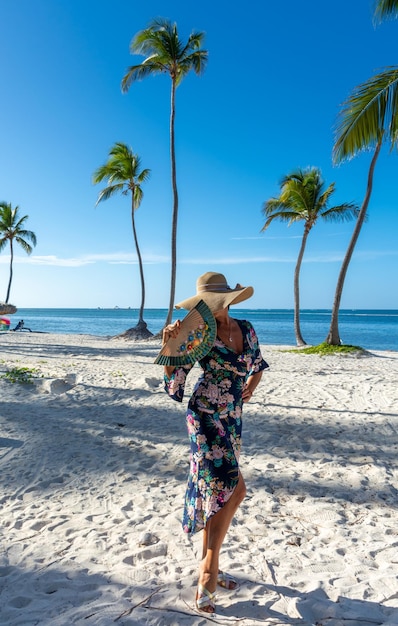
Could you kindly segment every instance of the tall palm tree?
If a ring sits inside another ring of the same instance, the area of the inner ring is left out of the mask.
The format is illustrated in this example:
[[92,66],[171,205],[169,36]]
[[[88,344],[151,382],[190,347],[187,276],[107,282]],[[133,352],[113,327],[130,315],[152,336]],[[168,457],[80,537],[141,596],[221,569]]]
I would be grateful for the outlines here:
[[11,203],[4,202],[0,202],[0,253],[9,242],[10,247],[10,274],[5,303],[8,303],[11,287],[13,275],[14,245],[14,241],[19,244],[26,253],[30,255],[33,249],[32,245],[36,246],[37,241],[35,233],[24,228],[25,223],[29,216],[27,215],[20,217],[19,212],[19,207],[12,208]]
[[306,345],[301,333],[300,324],[300,306],[299,283],[301,266],[309,232],[319,219],[327,221],[346,221],[354,218],[357,212],[357,207],[351,202],[329,207],[329,201],[335,190],[335,183],[331,184],[326,188],[319,168],[309,168],[305,170],[299,169],[285,176],[280,183],[281,192],[279,196],[270,199],[263,204],[263,212],[267,219],[261,231],[265,231],[274,220],[287,221],[289,226],[294,223],[300,221],[304,222],[304,231],[299,253],[294,272],[294,323],[296,342],[298,346]]
[[150,176],[150,169],[139,170],[141,165],[139,156],[133,153],[132,149],[125,144],[120,142],[116,142],[109,152],[109,156],[108,161],[94,172],[93,181],[96,185],[106,179],[108,184],[99,194],[96,205],[118,193],[125,195],[131,194],[131,215],[133,234],[139,265],[141,285],[141,301],[138,324],[135,328],[136,333],[145,336],[153,335],[147,329],[147,325],[144,320],[145,290],[145,285],[142,258],[138,241],[135,222],[135,211],[140,206],[143,196],[143,192],[141,186]]
[[169,74],[171,81],[170,141],[171,173],[173,200],[171,249],[171,282],[169,308],[165,326],[171,322],[174,305],[177,262],[177,241],[178,197],[175,152],[175,99],[176,89],[186,75],[192,70],[199,76],[204,71],[208,56],[207,51],[200,49],[204,38],[204,32],[193,32],[185,43],[180,39],[176,25],[165,19],[154,19],[147,28],[137,33],[130,43],[130,53],[147,56],[141,64],[130,66],[122,80],[122,91],[127,92],[133,82],[154,75],[164,73]]
[[[389,142],[391,149],[398,146],[398,66],[392,66],[387,68],[364,83],[355,88],[352,93],[344,103],[340,112],[333,151],[333,158],[335,163],[340,163],[355,156],[365,150],[374,149],[369,168],[366,191],[362,205],[358,215],[353,233],[340,270],[335,292],[330,326],[326,342],[332,345],[338,345],[340,341],[338,319],[341,300],[346,274],[361,230],[366,217],[373,186],[373,180],[375,167],[383,142]],[[398,0],[378,0],[375,10],[375,17],[379,19],[392,16],[398,16]]]

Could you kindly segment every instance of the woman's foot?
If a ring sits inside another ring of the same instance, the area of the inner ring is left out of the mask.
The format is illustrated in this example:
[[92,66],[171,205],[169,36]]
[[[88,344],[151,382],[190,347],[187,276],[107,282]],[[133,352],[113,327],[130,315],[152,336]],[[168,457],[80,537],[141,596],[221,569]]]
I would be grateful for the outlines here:
[[215,600],[216,594],[209,592],[203,585],[199,584],[198,585],[196,599],[196,603],[197,609],[207,613],[215,613]]
[[199,570],[199,574],[198,587],[196,597],[196,605],[199,610],[209,613],[215,613],[215,602],[217,582],[217,569],[213,572],[208,570],[205,564],[202,563]]
[[217,584],[222,587],[228,590],[235,590],[239,587],[239,583],[238,582],[234,577],[227,573],[222,571],[218,572]]

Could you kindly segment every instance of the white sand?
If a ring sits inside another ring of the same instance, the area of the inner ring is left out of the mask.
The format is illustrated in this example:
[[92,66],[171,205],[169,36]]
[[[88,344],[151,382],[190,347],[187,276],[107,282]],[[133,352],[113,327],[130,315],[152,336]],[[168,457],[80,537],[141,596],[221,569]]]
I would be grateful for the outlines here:
[[[242,469],[249,493],[235,519],[222,552],[222,568],[238,577],[241,587],[236,592],[219,591],[216,616],[207,617],[194,611],[194,597],[201,533],[191,540],[182,532],[180,523],[188,464],[188,443],[185,424],[185,406],[169,400],[162,388],[162,368],[152,363],[160,345],[153,343],[129,343],[86,336],[4,332],[0,337],[0,375],[13,367],[37,368],[40,374],[30,386],[0,378],[0,465],[1,489],[0,624],[19,625],[199,625],[203,624],[357,626],[398,625],[398,352],[372,352],[369,357],[323,357],[282,352],[280,347],[261,347],[270,365],[251,403],[245,406]],[[199,372],[195,368],[189,378],[189,392]]]

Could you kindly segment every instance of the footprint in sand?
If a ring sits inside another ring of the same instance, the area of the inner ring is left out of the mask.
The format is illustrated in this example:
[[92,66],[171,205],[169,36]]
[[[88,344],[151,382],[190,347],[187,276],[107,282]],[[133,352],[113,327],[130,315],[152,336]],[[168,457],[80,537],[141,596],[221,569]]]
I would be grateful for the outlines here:
[[72,374],[62,379],[45,379],[36,381],[36,385],[39,391],[49,394],[59,395],[67,392],[71,390],[79,382],[76,375]]

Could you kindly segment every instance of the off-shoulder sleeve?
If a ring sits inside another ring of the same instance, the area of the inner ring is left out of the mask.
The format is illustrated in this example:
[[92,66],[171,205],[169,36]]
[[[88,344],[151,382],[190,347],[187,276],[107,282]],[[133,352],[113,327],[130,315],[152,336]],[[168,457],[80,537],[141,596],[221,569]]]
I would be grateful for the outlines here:
[[257,336],[255,331],[253,327],[250,322],[246,322],[248,329],[246,337],[250,348],[251,354],[251,358],[248,364],[248,377],[256,373],[269,368],[268,364],[263,358],[261,353]]
[[194,364],[190,364],[179,367],[176,367],[171,376],[164,375],[165,387],[164,387],[166,392],[172,399],[177,401],[182,402],[184,395],[185,386],[186,378],[189,372],[192,368]]

